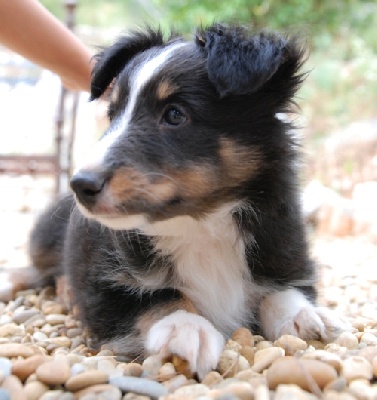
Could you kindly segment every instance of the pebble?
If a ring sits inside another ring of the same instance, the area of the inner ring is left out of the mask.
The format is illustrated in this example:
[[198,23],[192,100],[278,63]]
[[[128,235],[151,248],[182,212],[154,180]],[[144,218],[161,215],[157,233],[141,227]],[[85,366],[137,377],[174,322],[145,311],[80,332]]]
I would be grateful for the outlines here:
[[376,346],[377,344],[377,338],[374,334],[366,332],[367,333],[363,333],[362,337],[361,335],[360,343],[364,343],[368,346]]
[[12,365],[11,361],[7,358],[3,357],[0,357],[0,374],[4,377],[10,375],[12,369]]
[[22,380],[20,381],[24,381],[32,374],[33,374],[40,365],[50,360],[50,357],[36,354],[26,359],[21,359],[13,361],[12,368],[12,373]]
[[45,318],[48,323],[53,326],[55,325],[64,324],[67,318],[66,315],[62,314],[50,314],[45,317]]
[[285,355],[285,351],[283,348],[279,347],[269,347],[271,348],[266,348],[258,351],[255,353],[254,360],[254,364],[251,369],[255,372],[261,372],[270,366],[273,362],[279,358],[283,357]]
[[276,392],[274,398],[274,400],[316,400],[317,396],[310,394],[299,387],[295,385],[290,385],[282,384],[277,387]]
[[356,379],[365,379],[369,380],[372,379],[373,371],[371,363],[366,359],[362,357],[358,356],[351,356],[343,361],[342,365],[342,369],[341,373],[347,380],[349,382]]
[[162,356],[158,355],[153,355],[148,357],[144,360],[144,361],[142,365],[143,367],[143,376],[157,376],[159,370],[163,364],[162,360],[163,360]]
[[336,370],[331,366],[323,362],[316,360],[300,359],[290,356],[278,359],[277,359],[267,371],[266,376],[270,389],[275,389],[280,384],[295,384],[305,390],[310,391],[314,390],[312,385],[310,375],[317,385],[322,389],[330,382],[337,378]]
[[4,382],[3,380],[2,388],[8,391],[12,400],[27,400],[26,396],[24,392],[22,383],[21,382],[17,377],[13,375],[8,375],[10,376],[5,377]]
[[97,384],[108,383],[109,376],[107,373],[96,370],[89,370],[78,374],[71,377],[66,381],[65,386],[69,391],[75,391],[83,389],[83,388]]
[[246,359],[234,350],[224,350],[221,355],[218,365],[219,372],[226,377],[233,377],[236,373],[245,369],[250,368],[250,365]]
[[232,336],[232,340],[240,344],[242,347],[247,346],[253,347],[254,345],[254,337],[250,330],[246,328],[240,328],[233,332]]
[[14,312],[13,316],[13,320],[16,324],[20,324],[25,322],[29,320],[31,318],[38,316],[42,317],[40,310],[36,309],[19,309]]
[[2,388],[0,388],[0,400],[12,400],[10,396],[10,393],[6,390]]
[[2,326],[0,326],[0,337],[2,338],[6,338],[24,334],[24,329],[18,325],[12,322],[13,323],[9,323]]
[[297,351],[302,350],[306,350],[308,346],[308,344],[303,340],[297,337],[290,335],[283,335],[274,342],[274,346],[277,346],[282,348],[285,350],[285,354],[289,356],[294,355]]
[[143,368],[140,364],[136,363],[128,363],[123,367],[123,371],[124,375],[136,377],[140,377],[141,376],[143,372]]
[[34,382],[28,382],[24,387],[24,392],[27,398],[27,400],[37,400],[41,398],[49,389],[49,387],[41,382],[37,381],[32,381]]
[[350,332],[342,332],[335,341],[334,343],[339,344],[339,346],[342,346],[347,348],[348,349],[357,349],[359,344],[358,340],[354,334]]
[[338,373],[340,372],[342,363],[342,359],[336,354],[332,353],[322,350],[315,350],[310,352],[306,352],[302,357],[304,359],[309,359],[318,360],[330,365],[335,368]]
[[8,343],[4,344],[0,344],[0,357],[5,357],[9,358],[21,356],[22,357],[29,357],[33,355],[34,353],[33,349],[29,346],[23,344],[13,343]]
[[210,387],[219,383],[223,381],[223,377],[219,372],[215,371],[211,371],[202,379],[202,383],[209,387]]
[[180,374],[172,378],[165,382],[164,383],[165,388],[167,389],[170,394],[179,388],[187,384],[188,380],[185,375]]
[[117,387],[124,392],[129,392],[129,391],[148,396],[155,397],[164,396],[168,394],[168,390],[161,384],[157,382],[148,379],[124,376],[119,377],[110,377],[109,383]]
[[55,385],[62,384],[66,382],[70,376],[70,367],[68,361],[64,359],[54,359],[56,360],[49,361],[42,364],[36,369],[36,374],[39,380],[44,383],[50,385]]
[[193,384],[184,386],[176,390],[174,394],[175,397],[184,399],[185,398],[192,398],[200,396],[205,396],[210,390],[206,385],[198,383],[200,384]]

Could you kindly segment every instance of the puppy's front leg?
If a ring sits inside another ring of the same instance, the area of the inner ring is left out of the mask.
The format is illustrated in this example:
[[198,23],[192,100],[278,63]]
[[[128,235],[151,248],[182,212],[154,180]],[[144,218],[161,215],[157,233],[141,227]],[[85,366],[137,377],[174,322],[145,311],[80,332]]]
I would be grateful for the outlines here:
[[335,312],[325,307],[317,307],[308,300],[301,291],[295,288],[291,288],[286,290],[269,294],[263,300],[260,307],[260,316],[263,332],[269,340],[274,340],[282,335],[287,334],[297,336],[305,340],[310,340],[314,339],[321,340],[328,342],[334,339],[343,331],[350,330],[350,324]]
[[171,354],[175,354],[188,361],[192,372],[197,373],[200,378],[203,378],[205,374],[216,367],[225,341],[223,336],[210,322],[200,315],[196,314],[192,306],[187,307],[187,301],[182,301],[182,307],[175,311],[169,313],[162,318],[157,320],[153,315],[160,314],[166,312],[163,307],[158,310],[153,310],[139,319],[138,326],[141,331],[145,334],[145,348],[148,353],[156,353],[166,356]]

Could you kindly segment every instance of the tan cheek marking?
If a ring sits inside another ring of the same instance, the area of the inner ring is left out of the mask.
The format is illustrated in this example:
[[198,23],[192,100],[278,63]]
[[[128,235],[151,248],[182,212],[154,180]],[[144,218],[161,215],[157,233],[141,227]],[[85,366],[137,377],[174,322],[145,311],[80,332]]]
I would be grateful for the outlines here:
[[134,198],[147,200],[156,203],[165,201],[173,197],[175,193],[175,184],[167,176],[166,178],[162,177],[157,183],[151,183],[147,177],[147,176],[139,172],[132,168],[119,168],[110,181],[108,188],[112,196],[119,201],[129,200]]
[[176,171],[172,171],[168,174],[176,181],[179,182],[179,191],[182,195],[186,197],[197,198],[205,196],[210,193],[217,188],[218,184],[218,180],[215,173],[210,166],[195,166],[184,170]]
[[235,143],[234,140],[222,138],[220,142],[220,148],[219,153],[226,171],[226,175],[237,183],[241,183],[253,177],[260,170],[262,162],[262,152],[257,148],[252,148]]
[[159,100],[163,100],[165,99],[176,91],[178,88],[177,86],[170,82],[165,80],[166,81],[162,81],[157,88],[157,92],[156,93],[157,97]]

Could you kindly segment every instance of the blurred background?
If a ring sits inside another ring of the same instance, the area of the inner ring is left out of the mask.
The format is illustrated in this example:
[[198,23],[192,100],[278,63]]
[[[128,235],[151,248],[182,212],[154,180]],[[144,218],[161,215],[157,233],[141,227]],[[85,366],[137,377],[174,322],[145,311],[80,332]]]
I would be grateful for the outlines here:
[[[377,2],[373,0],[227,0],[83,0],[65,2],[54,0],[40,0],[60,20],[73,22],[76,34],[92,49],[111,43],[123,30],[149,23],[167,30],[173,27],[189,37],[197,25],[219,21],[236,21],[259,29],[265,27],[285,32],[298,32],[306,38],[311,55],[304,69],[310,73],[297,98],[301,113],[295,117],[300,128],[297,133],[302,146],[302,185],[303,205],[310,235],[312,252],[322,265],[324,293],[327,303],[337,303],[345,292],[350,300],[347,304],[335,304],[352,312],[359,312],[361,306],[363,316],[376,318],[377,278]],[[28,232],[35,217],[56,192],[65,190],[69,173],[75,161],[96,139],[106,127],[106,102],[89,103],[87,94],[62,93],[59,79],[48,71],[42,70],[19,56],[0,47],[0,252],[0,267],[20,266],[28,262],[25,253]]]

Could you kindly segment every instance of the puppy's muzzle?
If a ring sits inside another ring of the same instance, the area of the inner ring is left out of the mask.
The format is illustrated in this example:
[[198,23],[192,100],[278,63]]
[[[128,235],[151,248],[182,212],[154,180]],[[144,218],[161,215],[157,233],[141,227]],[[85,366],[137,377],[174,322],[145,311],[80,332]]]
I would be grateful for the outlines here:
[[95,205],[95,204],[105,185],[106,177],[102,174],[98,172],[94,171],[80,171],[71,178],[70,185],[72,189],[75,193],[79,201],[85,206],[89,208]]

